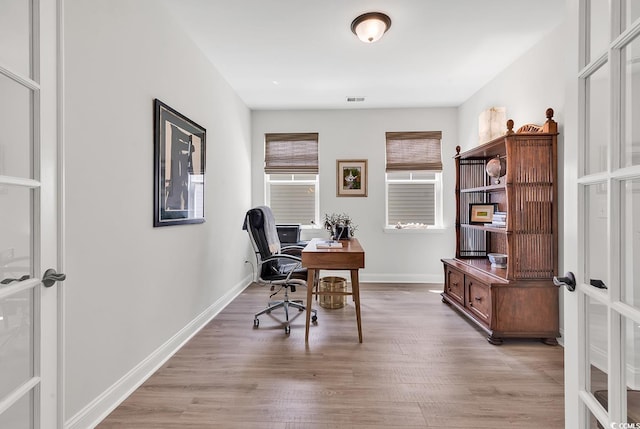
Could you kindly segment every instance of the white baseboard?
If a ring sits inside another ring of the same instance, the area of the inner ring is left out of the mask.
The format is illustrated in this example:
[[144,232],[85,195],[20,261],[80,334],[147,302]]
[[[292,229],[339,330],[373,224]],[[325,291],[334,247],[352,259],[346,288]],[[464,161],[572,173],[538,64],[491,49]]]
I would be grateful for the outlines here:
[[[430,283],[443,284],[444,280],[444,276],[439,274],[438,275],[422,274],[372,274],[360,273],[359,278],[360,282],[365,283]],[[321,277],[330,276],[334,276],[346,278],[350,282],[349,272],[342,270],[321,270],[320,275]]]
[[438,275],[426,274],[363,274],[359,277],[361,282],[381,283],[427,283],[444,284],[444,276],[439,274]]
[[64,429],[79,429],[94,428],[110,413],[141,385],[201,329],[253,282],[251,276],[247,276],[176,334],[109,388],[85,407],[65,422]]

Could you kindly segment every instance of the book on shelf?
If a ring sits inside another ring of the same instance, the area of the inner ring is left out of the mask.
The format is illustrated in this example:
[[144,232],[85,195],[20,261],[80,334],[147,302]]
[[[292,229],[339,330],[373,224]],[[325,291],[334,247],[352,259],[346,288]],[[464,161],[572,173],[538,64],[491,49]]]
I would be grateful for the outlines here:
[[493,223],[486,223],[483,225],[487,227],[500,228],[506,228],[506,223],[495,223],[491,222]]
[[316,243],[316,248],[324,248],[328,249],[335,248],[341,248],[343,247],[341,242],[330,240],[324,240]]
[[499,228],[504,228],[506,227],[506,223],[507,213],[502,211],[497,211],[493,213],[493,214],[491,223],[485,224],[485,226],[487,226]]

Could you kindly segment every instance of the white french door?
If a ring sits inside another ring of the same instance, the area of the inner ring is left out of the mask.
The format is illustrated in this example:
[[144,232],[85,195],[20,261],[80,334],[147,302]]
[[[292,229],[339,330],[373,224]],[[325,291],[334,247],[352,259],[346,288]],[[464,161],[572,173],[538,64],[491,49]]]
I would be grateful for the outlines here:
[[[566,428],[621,428],[640,427],[640,383],[640,3],[636,0],[580,0],[578,4],[579,24],[578,124],[577,177],[566,179],[575,184],[577,208],[567,199],[565,223],[575,209],[577,248],[565,248],[566,261],[575,261],[577,285],[575,297],[566,293],[565,319],[566,345],[565,357],[567,405]],[[574,226],[568,226],[569,237]]]
[[56,276],[45,282],[41,275],[46,268],[58,266],[57,237],[58,226],[57,205],[57,75],[57,0],[0,0],[0,428],[22,429],[58,427],[57,296]]

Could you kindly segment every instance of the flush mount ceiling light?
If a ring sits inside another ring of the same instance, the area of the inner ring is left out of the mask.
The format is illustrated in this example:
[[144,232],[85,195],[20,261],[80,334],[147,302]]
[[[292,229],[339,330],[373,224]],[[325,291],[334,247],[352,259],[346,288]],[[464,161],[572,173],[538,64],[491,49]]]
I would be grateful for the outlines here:
[[380,39],[383,35],[391,26],[391,19],[387,15],[380,12],[369,12],[361,15],[354,19],[351,25],[352,32],[357,35],[360,40],[366,43],[373,43]]

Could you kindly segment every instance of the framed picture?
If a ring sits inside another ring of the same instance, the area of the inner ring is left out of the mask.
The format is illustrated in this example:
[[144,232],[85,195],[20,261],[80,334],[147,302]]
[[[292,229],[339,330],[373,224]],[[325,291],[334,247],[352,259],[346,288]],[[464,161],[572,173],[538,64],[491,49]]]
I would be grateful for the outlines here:
[[154,227],[182,224],[202,223],[205,221],[204,212],[205,158],[206,130],[202,127],[157,99],[154,99]]
[[469,224],[480,224],[491,223],[492,221],[494,211],[497,209],[497,204],[493,203],[476,204],[473,203],[469,205]]
[[367,160],[337,160],[336,172],[337,176],[336,182],[337,188],[337,197],[343,197],[351,196],[354,197],[367,197]]

